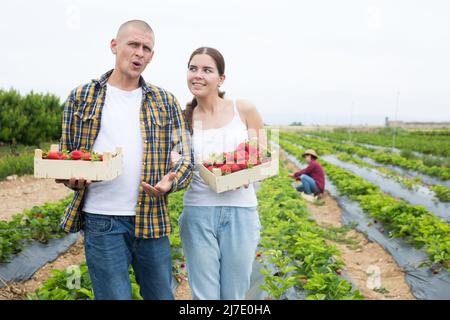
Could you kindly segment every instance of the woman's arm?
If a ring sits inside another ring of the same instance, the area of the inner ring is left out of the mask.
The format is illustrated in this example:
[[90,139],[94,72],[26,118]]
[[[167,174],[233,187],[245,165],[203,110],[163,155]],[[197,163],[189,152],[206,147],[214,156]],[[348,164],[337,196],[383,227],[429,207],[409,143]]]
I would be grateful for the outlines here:
[[256,137],[258,141],[259,145],[263,150],[267,150],[267,136],[264,127],[263,120],[256,107],[253,103],[243,100],[236,101],[237,108],[241,116],[242,121],[246,124],[248,132],[249,140]]
[[310,175],[315,169],[317,165],[315,162],[311,162],[305,169],[299,171],[294,174],[295,177],[298,178],[303,174]]

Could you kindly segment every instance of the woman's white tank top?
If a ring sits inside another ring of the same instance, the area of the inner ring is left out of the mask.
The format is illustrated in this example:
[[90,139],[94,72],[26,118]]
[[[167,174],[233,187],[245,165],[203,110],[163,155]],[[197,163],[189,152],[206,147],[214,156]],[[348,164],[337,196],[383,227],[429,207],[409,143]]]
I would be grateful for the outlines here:
[[233,103],[234,115],[232,121],[220,128],[203,130],[194,128],[192,139],[192,143],[194,154],[195,166],[193,174],[193,179],[187,191],[185,192],[183,202],[184,206],[221,206],[252,207],[257,206],[257,200],[253,184],[250,184],[248,188],[241,187],[237,190],[227,191],[220,193],[214,192],[202,179],[197,168],[197,164],[201,164],[203,159],[208,159],[210,154],[234,151],[240,143],[248,139],[248,131],[246,126],[242,121],[239,115],[235,102]]

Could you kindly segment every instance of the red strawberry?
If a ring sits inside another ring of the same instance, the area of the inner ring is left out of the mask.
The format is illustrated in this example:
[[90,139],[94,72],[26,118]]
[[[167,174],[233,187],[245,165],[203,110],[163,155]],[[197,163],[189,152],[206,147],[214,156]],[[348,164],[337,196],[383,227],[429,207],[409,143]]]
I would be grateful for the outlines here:
[[241,170],[249,168],[248,167],[248,165],[245,161],[244,163],[238,164]]
[[223,175],[231,173],[231,167],[229,165],[225,164],[221,167],[222,174],[225,174]]
[[207,166],[206,168],[211,172],[213,171],[211,170],[215,167],[211,165],[212,166]]
[[256,164],[258,157],[258,151],[257,147],[253,144],[249,144],[248,151],[248,158],[252,164]]
[[75,150],[73,151],[72,151],[70,155],[71,155],[71,159],[74,160],[78,160],[82,158],[83,154],[83,152],[79,150]]
[[103,156],[101,153],[99,156],[99,161],[103,161]]
[[239,165],[234,163],[231,165],[231,172],[233,172],[240,171],[241,169]]
[[88,153],[84,153],[82,156],[82,160],[88,161],[91,160],[90,154]]
[[51,159],[58,160],[59,158],[58,152],[49,152],[47,156],[47,159]]
[[257,155],[258,153],[258,149],[255,147],[251,145],[249,145],[248,150],[247,150],[249,154],[253,155],[253,154]]
[[59,153],[59,158],[57,159],[62,160],[66,160],[68,157],[68,155],[64,153]]
[[234,163],[234,156],[235,158],[234,152],[228,152],[226,153],[225,154],[225,163],[230,164],[230,163]]
[[245,151],[244,153],[239,154],[239,160],[244,161],[248,161],[250,157],[250,156],[248,152],[249,151]]
[[244,142],[242,143],[241,143],[237,146],[236,151],[237,152],[243,152],[247,150],[247,146],[245,142]]

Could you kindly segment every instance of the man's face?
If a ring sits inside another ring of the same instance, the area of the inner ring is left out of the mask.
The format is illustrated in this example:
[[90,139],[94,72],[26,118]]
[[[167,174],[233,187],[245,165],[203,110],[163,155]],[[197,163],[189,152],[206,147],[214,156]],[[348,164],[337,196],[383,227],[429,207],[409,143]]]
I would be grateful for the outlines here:
[[304,156],[305,161],[308,163],[310,163],[312,159],[311,155],[307,154]]
[[141,30],[132,26],[128,26],[118,37],[119,38],[111,40],[111,50],[116,56],[116,64],[115,69],[127,78],[134,79],[139,78],[140,76],[152,59],[154,53],[153,49],[154,45],[154,36],[152,32]]

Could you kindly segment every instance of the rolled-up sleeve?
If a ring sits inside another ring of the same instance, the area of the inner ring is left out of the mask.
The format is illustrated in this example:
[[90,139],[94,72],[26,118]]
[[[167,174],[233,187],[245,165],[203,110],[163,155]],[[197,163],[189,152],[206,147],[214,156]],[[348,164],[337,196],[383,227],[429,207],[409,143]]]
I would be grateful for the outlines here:
[[62,134],[60,140],[60,150],[73,150],[72,141],[73,127],[74,105],[75,103],[73,98],[73,94],[72,92],[66,100],[64,104],[62,123]]
[[181,155],[181,159],[177,163],[172,169],[171,171],[176,173],[176,177],[171,188],[170,192],[174,192],[186,188],[192,180],[194,164],[194,158],[191,141],[191,137],[189,132],[187,129],[187,123],[185,117],[177,100],[174,96],[173,98],[172,113],[173,119],[172,142],[172,150],[173,150]]

